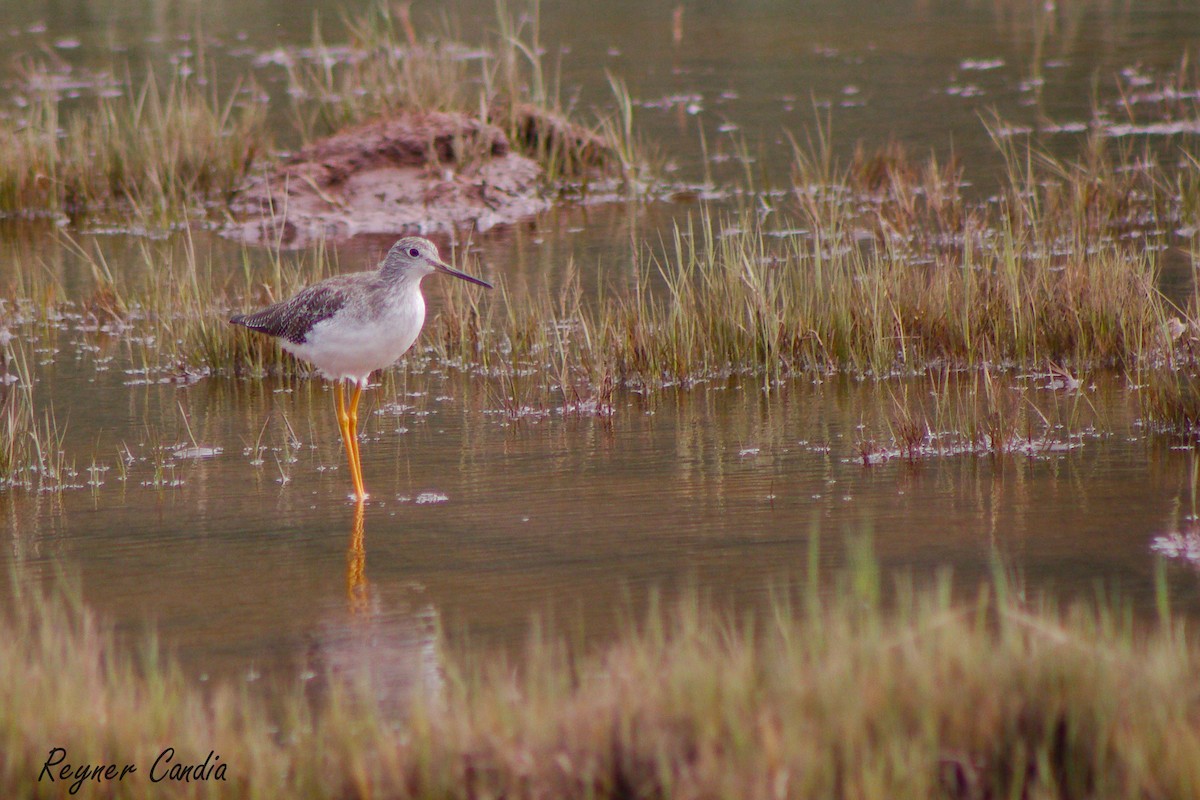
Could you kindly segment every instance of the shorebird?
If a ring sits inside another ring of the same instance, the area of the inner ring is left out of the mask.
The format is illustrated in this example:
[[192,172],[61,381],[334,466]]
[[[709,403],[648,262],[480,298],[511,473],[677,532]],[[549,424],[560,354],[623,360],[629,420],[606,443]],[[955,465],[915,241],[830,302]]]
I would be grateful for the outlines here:
[[[425,303],[419,286],[424,277],[438,271],[490,289],[488,282],[456,270],[441,261],[435,244],[421,237],[406,237],[394,243],[377,270],[338,275],[306,287],[291,298],[252,313],[233,316],[229,322],[279,338],[282,349],[314,365],[321,374],[333,382],[338,423],[348,460],[357,501],[366,499],[357,435],[357,412],[361,393],[373,371],[391,365],[410,349],[422,328],[425,316]],[[342,384],[353,384],[353,391],[347,404]]]

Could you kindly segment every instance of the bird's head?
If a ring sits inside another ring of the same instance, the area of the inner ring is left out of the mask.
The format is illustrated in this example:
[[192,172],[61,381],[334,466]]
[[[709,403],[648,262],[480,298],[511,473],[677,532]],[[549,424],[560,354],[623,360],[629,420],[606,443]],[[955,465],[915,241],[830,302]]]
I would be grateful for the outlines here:
[[398,241],[389,249],[380,270],[386,275],[414,275],[419,278],[434,272],[444,273],[492,289],[491,284],[483,280],[454,269],[440,260],[436,245],[427,239],[420,237],[406,237]]

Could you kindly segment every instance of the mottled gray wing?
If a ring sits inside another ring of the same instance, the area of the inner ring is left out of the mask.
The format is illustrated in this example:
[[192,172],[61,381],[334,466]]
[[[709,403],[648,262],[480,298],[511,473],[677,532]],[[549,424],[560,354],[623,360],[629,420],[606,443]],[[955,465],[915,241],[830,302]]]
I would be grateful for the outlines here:
[[340,287],[323,284],[318,284],[307,288],[288,300],[274,304],[257,312],[231,317],[230,322],[299,344],[304,343],[308,334],[317,323],[332,316],[345,305],[347,298],[345,291]]

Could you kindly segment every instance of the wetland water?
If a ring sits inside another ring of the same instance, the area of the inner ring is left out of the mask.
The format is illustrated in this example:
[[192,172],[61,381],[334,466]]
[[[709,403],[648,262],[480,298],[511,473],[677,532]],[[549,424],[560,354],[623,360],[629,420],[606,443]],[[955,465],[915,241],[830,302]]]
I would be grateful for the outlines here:
[[[535,615],[602,638],[652,594],[695,588],[739,607],[753,609],[806,574],[813,537],[826,568],[843,561],[846,539],[868,534],[883,564],[927,576],[949,567],[969,585],[1003,555],[1031,589],[1090,595],[1100,586],[1150,611],[1162,537],[1196,535],[1196,452],[1144,433],[1122,375],[1084,374],[1079,393],[1036,374],[1013,378],[1007,389],[1048,412],[1027,453],[944,455],[863,465],[864,441],[887,433],[881,416],[904,383],[801,377],[768,394],[754,378],[727,379],[644,394],[618,392],[612,416],[571,416],[551,407],[507,415],[500,384],[462,374],[418,354],[365,395],[362,456],[372,500],[357,521],[328,391],[319,381],[280,382],[213,377],[178,384],[139,363],[118,338],[99,337],[68,317],[55,324],[13,327],[30,342],[39,408],[53,408],[76,466],[78,488],[54,494],[5,489],[0,500],[7,535],[2,582],[77,574],[86,601],[133,634],[152,626],[194,675],[286,674],[317,656],[336,660],[346,623],[369,616],[400,650],[427,665],[432,631],[502,646],[522,642]],[[993,107],[1011,124],[1045,131],[1053,148],[1070,154],[1078,139],[1055,130],[1092,122],[1093,77],[1105,109],[1121,95],[1166,79],[1200,32],[1200,15],[1180,4],[1078,2],[1038,23],[986,3],[850,2],[687,5],[681,43],[671,44],[671,4],[620,3],[598,12],[584,2],[543,8],[541,41],[562,52],[563,85],[581,87],[580,104],[607,104],[605,69],[629,82],[643,135],[656,143],[687,186],[710,180],[718,196],[749,172],[761,190],[786,186],[791,155],[785,134],[812,135],[812,103],[829,115],[839,152],[898,138],[916,152],[958,153],[969,178],[985,185],[1000,162],[979,117]],[[332,5],[208,4],[200,17],[163,2],[146,22],[143,4],[97,4],[21,4],[1,24],[10,50],[43,44],[81,72],[121,55],[167,69],[193,48],[197,24],[222,75],[253,69],[270,92],[282,85],[274,55],[308,42],[312,8],[337,18]],[[697,211],[696,204],[661,202],[554,210],[538,220],[473,237],[471,248],[489,274],[535,286],[557,284],[573,259],[585,286],[621,290],[633,255],[670,238],[671,221]],[[75,302],[85,301],[91,275],[52,226],[9,220],[3,226],[3,258],[45,268]],[[143,269],[138,236],[84,229],[73,236],[105,252],[113,271]],[[1179,609],[1200,614],[1200,579],[1193,561],[1168,558],[1166,573]],[[194,234],[201,261],[255,268],[264,258],[211,234]],[[493,23],[489,2],[451,7],[463,40]],[[342,269],[360,269],[389,243],[373,239],[338,246]],[[1190,241],[1167,234],[1166,244],[1184,263]],[[448,301],[431,285],[432,311]]]

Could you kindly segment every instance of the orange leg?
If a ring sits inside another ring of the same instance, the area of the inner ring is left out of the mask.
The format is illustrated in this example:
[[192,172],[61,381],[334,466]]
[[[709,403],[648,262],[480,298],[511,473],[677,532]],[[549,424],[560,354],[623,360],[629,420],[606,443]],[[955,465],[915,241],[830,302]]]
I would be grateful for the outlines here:
[[356,465],[357,481],[356,491],[359,499],[367,498],[363,478],[360,449],[357,430],[358,416],[358,408],[362,390],[361,384],[356,384],[354,390],[350,398],[347,411],[351,435],[350,442],[353,447],[353,457]]
[[363,485],[358,457],[356,425],[352,427],[352,418],[346,407],[342,384],[339,380],[334,387],[336,407],[339,427],[344,445],[347,452],[347,457],[355,492],[356,499],[360,500],[364,499],[366,495]]

